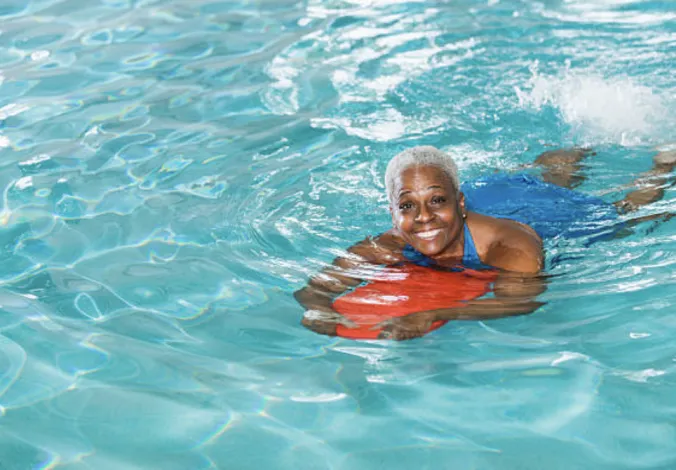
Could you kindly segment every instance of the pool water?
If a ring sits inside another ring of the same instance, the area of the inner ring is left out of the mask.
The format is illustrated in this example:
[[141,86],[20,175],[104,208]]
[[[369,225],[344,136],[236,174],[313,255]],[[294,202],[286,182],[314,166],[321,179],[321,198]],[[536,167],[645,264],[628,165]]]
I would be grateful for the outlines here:
[[[547,241],[549,285],[537,314],[485,322],[456,322],[413,342],[359,342],[316,335],[298,325],[303,312],[290,294],[352,243],[389,227],[382,177],[390,156],[414,144],[436,145],[456,155],[465,181],[498,171],[516,173],[543,151],[562,146],[591,145],[598,154],[585,161],[587,180],[577,189],[610,202],[622,197],[633,177],[649,169],[655,150],[673,148],[676,119],[676,4],[657,0],[496,0],[480,1],[326,0],[3,0],[0,4],[0,174],[3,191],[0,218],[0,467],[10,469],[510,469],[676,469],[676,316],[676,225],[645,223],[627,237],[590,244],[582,237]],[[676,210],[674,191],[669,187],[663,200],[641,210],[640,215]]]

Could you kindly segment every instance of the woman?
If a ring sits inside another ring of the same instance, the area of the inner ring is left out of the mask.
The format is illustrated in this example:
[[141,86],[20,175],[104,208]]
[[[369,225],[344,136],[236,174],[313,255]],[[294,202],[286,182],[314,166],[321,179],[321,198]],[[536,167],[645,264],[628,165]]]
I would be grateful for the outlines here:
[[[406,150],[390,160],[386,172],[386,187],[393,228],[376,238],[368,238],[350,248],[347,256],[335,259],[333,264],[311,279],[306,287],[296,292],[295,297],[307,310],[301,324],[320,334],[335,335],[337,325],[351,326],[351,322],[333,310],[332,305],[335,298],[363,282],[365,272],[372,266],[393,265],[407,261],[430,264],[441,269],[458,265],[471,266],[481,265],[497,268],[499,273],[493,289],[494,297],[472,300],[459,307],[425,311],[387,320],[379,325],[382,330],[381,337],[399,340],[415,338],[424,334],[436,320],[486,319],[531,313],[543,304],[535,299],[545,288],[540,272],[544,262],[542,240],[533,228],[518,221],[484,215],[468,210],[464,194],[460,190],[457,167],[450,156],[433,147],[423,146]],[[571,187],[580,181],[576,174],[580,160],[589,152],[579,149],[549,152],[538,157],[536,164],[544,167],[545,182]],[[641,180],[643,187],[631,193],[615,205],[622,211],[633,210],[662,196],[660,176],[670,173],[676,161],[676,151],[673,155],[657,155],[654,169]]]

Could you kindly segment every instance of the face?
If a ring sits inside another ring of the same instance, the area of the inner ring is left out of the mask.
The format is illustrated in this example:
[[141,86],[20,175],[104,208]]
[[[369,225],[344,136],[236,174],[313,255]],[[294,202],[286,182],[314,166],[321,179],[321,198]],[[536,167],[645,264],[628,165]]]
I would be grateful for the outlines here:
[[418,251],[427,256],[443,257],[445,255],[456,255],[455,251],[463,252],[459,243],[463,227],[463,214],[465,210],[464,194],[458,193],[449,177],[440,168],[433,166],[418,166],[405,169],[395,182],[395,191],[391,209],[393,224],[404,240]]

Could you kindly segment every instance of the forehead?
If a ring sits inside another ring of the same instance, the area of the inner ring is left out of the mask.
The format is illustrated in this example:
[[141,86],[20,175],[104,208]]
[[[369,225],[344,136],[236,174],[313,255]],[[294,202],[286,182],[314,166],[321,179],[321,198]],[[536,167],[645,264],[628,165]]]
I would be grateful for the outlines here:
[[425,189],[431,186],[440,186],[444,189],[451,190],[453,187],[453,183],[447,174],[440,168],[436,166],[425,165],[406,168],[399,174],[397,179],[399,190],[410,189],[408,190],[419,189]]

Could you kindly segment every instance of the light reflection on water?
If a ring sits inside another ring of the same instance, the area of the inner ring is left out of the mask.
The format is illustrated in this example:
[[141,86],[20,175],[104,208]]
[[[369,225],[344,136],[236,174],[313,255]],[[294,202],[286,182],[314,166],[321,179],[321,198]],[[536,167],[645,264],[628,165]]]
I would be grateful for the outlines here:
[[[672,222],[645,225],[629,237],[586,245],[583,240],[555,240],[548,245],[552,281],[538,314],[495,321],[455,323],[412,343],[354,342],[318,336],[300,327],[301,310],[290,295],[306,278],[354,242],[389,228],[382,178],[388,158],[406,146],[429,143],[453,151],[467,180],[495,170],[512,172],[553,146],[593,145],[598,155],[586,162],[589,178],[579,190],[614,200],[637,173],[649,169],[654,147],[673,144],[675,78],[671,66],[676,56],[674,13],[667,4],[634,0],[619,2],[551,2],[263,1],[37,1],[0,4],[0,156],[2,269],[0,273],[0,462],[8,468],[411,468],[415,467],[458,468],[669,468],[674,465],[673,380],[674,231]],[[672,189],[663,200],[641,214],[674,210]]]

